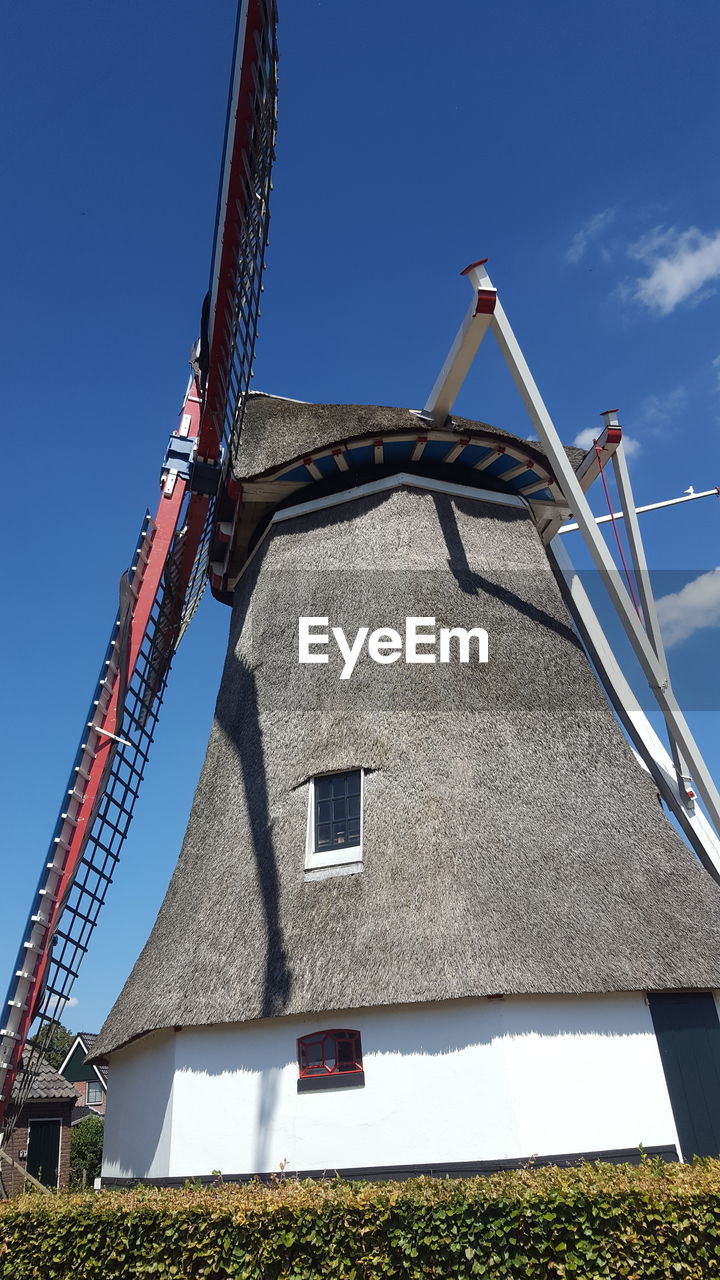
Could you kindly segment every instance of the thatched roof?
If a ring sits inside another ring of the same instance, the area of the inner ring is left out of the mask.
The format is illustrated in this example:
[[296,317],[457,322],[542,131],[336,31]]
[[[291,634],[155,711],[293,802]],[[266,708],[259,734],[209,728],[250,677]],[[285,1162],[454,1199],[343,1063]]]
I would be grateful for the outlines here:
[[[483,422],[451,417],[437,427],[412,410],[397,407],[335,404],[308,404],[259,393],[249,396],[233,464],[234,478],[242,485],[242,500],[236,504],[236,490],[220,492],[216,513],[219,520],[233,529],[229,548],[221,538],[214,546],[215,556],[222,564],[226,584],[234,581],[265,524],[279,504],[333,491],[401,470],[412,473],[429,474],[458,483],[530,495],[533,504],[557,503],[560,515],[570,514],[554,481],[553,470],[538,440],[525,438]],[[576,470],[585,456],[585,450],[568,445],[565,452]],[[214,593],[227,604],[232,604],[232,591],[215,582]],[[482,480],[475,468],[482,464]]]
[[[234,475],[241,479],[259,476],[321,448],[327,448],[357,436],[372,436],[428,430],[427,425],[411,410],[400,407],[305,403],[256,392],[249,397],[234,463]],[[545,467],[549,465],[540,443],[528,440],[487,423],[452,416],[446,424],[460,435],[481,433],[496,438],[499,443],[520,444]],[[569,445],[565,450],[575,466],[584,455],[584,450]]]
[[[105,1054],[145,1032],[164,1027],[239,1022],[262,1017],[494,994],[573,993],[720,987],[720,890],[665,820],[652,783],[636,764],[574,635],[534,525],[523,509],[398,489],[275,525],[236,590],[230,641],[212,732],[180,859],[150,938],[99,1036],[94,1053]],[[359,625],[402,625],[407,614],[434,615],[440,625],[487,627],[490,637],[489,666],[384,666],[360,662],[350,683],[338,681],[339,665],[297,665],[297,614],[327,615],[351,636]],[[360,765],[366,769],[363,873],[307,882],[303,873],[309,777]]]

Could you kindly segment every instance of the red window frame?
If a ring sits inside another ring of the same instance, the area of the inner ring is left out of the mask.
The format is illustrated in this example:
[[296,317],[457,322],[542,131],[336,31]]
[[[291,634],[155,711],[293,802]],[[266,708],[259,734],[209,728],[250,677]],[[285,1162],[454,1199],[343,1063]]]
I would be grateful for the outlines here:
[[[342,1076],[363,1072],[361,1040],[359,1031],[347,1029],[330,1029],[308,1034],[297,1040],[299,1075],[301,1079],[313,1078],[322,1079],[331,1076]],[[316,1048],[320,1046],[320,1061],[309,1062],[308,1050]],[[341,1059],[340,1044],[345,1050]],[[346,1046],[350,1046],[349,1054]]]

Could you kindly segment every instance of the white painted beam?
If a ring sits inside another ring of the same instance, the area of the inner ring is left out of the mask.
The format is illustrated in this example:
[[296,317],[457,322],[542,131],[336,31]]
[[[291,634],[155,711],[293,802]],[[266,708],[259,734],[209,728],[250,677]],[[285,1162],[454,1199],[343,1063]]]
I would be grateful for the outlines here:
[[442,427],[449,416],[479,347],[489,328],[496,294],[493,288],[482,283],[481,271],[484,263],[476,263],[467,268],[462,274],[467,275],[473,288],[473,300],[453,342],[447,357],[423,409],[422,416],[436,427]]
[[[552,468],[556,481],[577,521],[579,529],[651,689],[667,723],[673,738],[690,768],[695,786],[716,829],[720,833],[720,794],[671,688],[665,679],[664,672],[620,576],[609,550],[598,528],[584,492],[568,459],[556,429],[526,362],[508,319],[498,297],[491,320],[491,327]],[[488,290],[493,288],[490,278],[481,266],[481,279]]]
[[665,803],[677,819],[697,855],[712,876],[720,882],[720,839],[700,808],[688,802],[679,784],[673,760],[647,718],[622,671],[585,590],[580,575],[574,567],[564,545],[557,540],[547,550],[559,573],[567,604],[576,626],[610,701],[633,744],[639,761],[652,776]]

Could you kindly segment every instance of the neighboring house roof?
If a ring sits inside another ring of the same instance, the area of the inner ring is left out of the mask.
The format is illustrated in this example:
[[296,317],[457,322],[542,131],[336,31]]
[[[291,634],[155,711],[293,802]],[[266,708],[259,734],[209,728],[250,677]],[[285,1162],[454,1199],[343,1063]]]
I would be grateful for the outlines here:
[[[26,1096],[27,1101],[46,1100],[77,1100],[77,1095],[73,1085],[62,1077],[43,1057],[33,1061],[32,1069],[35,1077]],[[25,1069],[21,1068],[18,1072],[16,1079],[15,1090],[19,1091],[22,1087]]]
[[82,1105],[77,1105],[74,1110],[72,1116],[72,1125],[74,1126],[89,1116],[96,1116],[102,1119],[102,1115],[94,1108]]
[[[87,1058],[91,1060],[93,1050],[98,1037],[98,1033],[90,1033],[83,1031],[78,1033],[78,1037],[82,1042],[85,1048]],[[107,1080],[108,1072],[106,1067],[95,1064],[103,1084],[107,1087]]]
[[60,1074],[74,1083],[78,1081],[87,1080],[89,1071],[91,1080],[97,1079],[103,1088],[107,1090],[107,1069],[97,1064],[90,1064],[87,1060],[91,1057],[97,1038],[97,1033],[90,1033],[82,1031],[77,1033],[74,1040],[59,1069]]
[[[664,817],[653,782],[637,764],[574,631],[534,524],[523,509],[399,488],[275,525],[236,590],[230,640],[210,741],[178,863],[151,935],[97,1039],[95,1053],[108,1053],[146,1033],[163,1028],[239,1022],[282,1014],[307,1014],[486,995],[575,994],[720,986],[720,889]],[[328,614],[353,638],[359,625],[403,628],[405,616],[432,614],[446,626],[487,628],[493,657],[487,666],[434,668],[358,663],[350,687],[321,678],[329,668],[297,664],[297,613]],[[310,776],[365,767],[364,872],[305,882],[303,878]]]

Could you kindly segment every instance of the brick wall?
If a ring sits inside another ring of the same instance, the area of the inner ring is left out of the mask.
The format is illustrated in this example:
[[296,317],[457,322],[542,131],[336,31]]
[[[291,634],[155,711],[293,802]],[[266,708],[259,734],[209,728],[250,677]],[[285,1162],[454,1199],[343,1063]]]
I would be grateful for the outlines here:
[[74,1081],[73,1085],[78,1096],[78,1100],[80,1105],[84,1106],[88,1105],[96,1112],[101,1115],[105,1115],[106,1101],[106,1091],[102,1090],[102,1101],[99,1103],[88,1103],[88,1082],[84,1081]]
[[[67,1100],[56,1100],[30,1101],[23,1107],[8,1147],[8,1154],[24,1168],[26,1163],[25,1157],[21,1157],[21,1153],[26,1153],[28,1148],[28,1121],[34,1119],[61,1118],[59,1174],[59,1186],[63,1188],[69,1186],[70,1178],[70,1155],[71,1117],[74,1104],[73,1099]],[[22,1193],[25,1178],[17,1169],[3,1162],[3,1183],[9,1197]]]
[[[27,1125],[24,1112],[13,1132],[7,1151],[10,1156],[23,1166],[25,1162],[19,1154],[27,1149]],[[23,1180],[18,1170],[3,1161],[3,1182],[7,1195],[11,1197],[20,1194],[23,1188]]]

